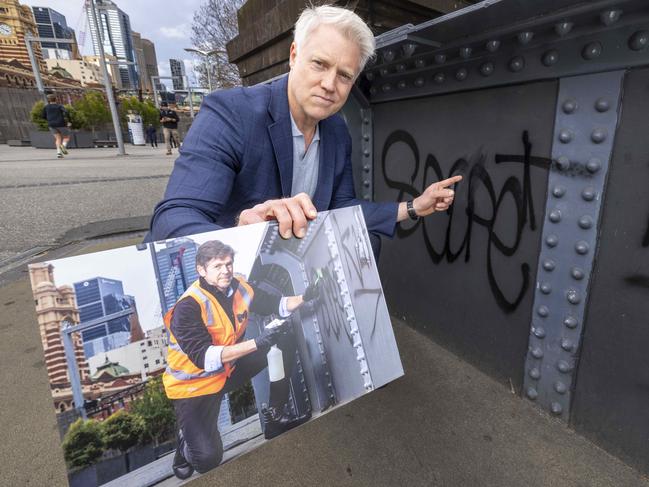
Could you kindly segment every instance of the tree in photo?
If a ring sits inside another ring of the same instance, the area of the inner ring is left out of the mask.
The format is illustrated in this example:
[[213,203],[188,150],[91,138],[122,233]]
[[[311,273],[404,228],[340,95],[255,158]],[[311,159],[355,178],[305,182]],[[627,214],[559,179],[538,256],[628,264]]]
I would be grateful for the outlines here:
[[[241,85],[241,80],[237,66],[229,62],[226,50],[226,44],[238,35],[237,11],[245,1],[241,0],[206,0],[194,14],[192,26],[192,34],[191,38],[192,44],[202,51],[219,51],[210,57],[211,75],[213,89],[227,88]],[[208,87],[207,74],[207,64],[205,58],[201,57],[196,64],[196,70],[199,74],[199,85]]]
[[105,447],[102,432],[101,424],[94,420],[84,420],[80,418],[71,425],[64,438],[63,443],[64,456],[69,468],[80,468],[90,465],[95,462],[102,456]]
[[153,441],[155,447],[167,439],[173,437],[175,430],[175,414],[173,406],[170,400],[166,396],[162,382],[161,377],[149,379],[146,385],[144,395],[131,403],[130,408],[131,413],[138,415],[144,420],[144,430],[142,438],[142,442]]
[[111,113],[105,98],[102,93],[95,91],[90,91],[85,93],[81,99],[74,103],[74,107],[78,113],[78,116],[84,120],[87,127],[91,129],[94,135],[96,131],[111,121]]
[[138,415],[129,413],[123,409],[116,412],[106,419],[102,424],[102,428],[104,443],[107,448],[119,450],[124,453],[130,448],[139,443],[144,432],[145,426],[144,419]]

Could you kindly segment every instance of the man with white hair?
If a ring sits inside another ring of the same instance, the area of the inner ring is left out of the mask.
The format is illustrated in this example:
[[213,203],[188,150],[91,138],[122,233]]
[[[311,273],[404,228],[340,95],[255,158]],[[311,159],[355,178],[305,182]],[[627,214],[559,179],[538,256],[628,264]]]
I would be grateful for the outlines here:
[[[318,211],[361,204],[376,253],[380,235],[391,237],[398,222],[410,217],[414,219],[447,209],[453,200],[454,192],[449,187],[462,179],[460,175],[430,185],[413,201],[380,203],[355,199],[351,160],[351,138],[344,120],[337,113],[345,103],[355,82],[375,48],[374,36],[362,19],[349,10],[330,6],[306,7],[296,22],[294,40],[290,48],[290,73],[268,84],[213,92],[203,100],[201,109],[185,139],[168,184],[164,198],[156,207],[152,220],[151,237],[157,240],[277,219],[282,238],[304,237],[308,221],[316,217]],[[195,468],[179,447],[174,462],[174,472],[182,479]],[[201,374],[204,364],[192,363],[191,368]],[[232,365],[228,357],[220,356],[221,363]]]
[[282,237],[304,237],[308,220],[316,217],[318,211],[361,204],[376,254],[380,235],[392,237],[397,223],[410,217],[414,219],[447,209],[453,200],[454,192],[450,187],[462,179],[460,175],[432,184],[419,196],[412,201],[382,203],[361,201],[355,198],[351,162],[351,139],[345,123],[337,113],[347,100],[352,87],[375,48],[374,36],[365,23],[353,11],[326,5],[306,8],[299,17],[290,49],[290,73],[268,84],[215,92],[206,97],[180,151],[163,200],[156,206],[151,224],[151,237],[157,240],[276,219]]

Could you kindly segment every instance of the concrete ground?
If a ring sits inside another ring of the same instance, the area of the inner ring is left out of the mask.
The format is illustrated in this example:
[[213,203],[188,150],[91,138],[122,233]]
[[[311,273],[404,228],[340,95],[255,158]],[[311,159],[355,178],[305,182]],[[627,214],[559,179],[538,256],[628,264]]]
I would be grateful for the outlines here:
[[[290,432],[188,483],[195,486],[306,485],[439,486],[649,486],[649,480],[514,394],[506,388],[394,318],[395,332],[405,370],[405,377]],[[23,148],[9,154],[7,146],[0,146],[0,178],[4,207],[0,209],[0,250],[5,257],[0,263],[0,421],[1,486],[66,486],[66,475],[47,378],[26,267],[26,263],[140,242],[149,212],[162,193],[173,158],[129,147],[129,158],[114,158],[115,149],[105,149],[82,156],[81,150],[64,160],[66,166]],[[38,189],[56,192],[56,197],[41,199]],[[60,178],[61,185],[39,185]],[[77,198],[67,207],[64,198]],[[41,247],[40,255],[34,256],[33,248]],[[68,217],[59,204],[72,213]],[[4,219],[14,218],[9,226]]]

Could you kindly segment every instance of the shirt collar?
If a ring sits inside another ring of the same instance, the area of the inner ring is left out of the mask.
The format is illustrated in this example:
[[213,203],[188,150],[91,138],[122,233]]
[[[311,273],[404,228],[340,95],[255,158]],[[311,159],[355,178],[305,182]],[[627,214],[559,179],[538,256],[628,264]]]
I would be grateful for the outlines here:
[[[289,109],[289,114],[291,122],[292,136],[295,137],[304,137],[303,133],[301,132],[297,126],[293,117]],[[316,129],[314,137],[313,136],[313,141],[318,141],[320,140],[319,129],[319,123],[316,125]]]
[[239,284],[235,277],[233,278],[231,283],[229,287],[225,293],[221,292],[216,286],[213,286],[206,281],[203,277],[199,277],[199,282],[202,288],[206,289],[211,293],[216,296],[218,294],[223,295],[228,298],[230,298]]

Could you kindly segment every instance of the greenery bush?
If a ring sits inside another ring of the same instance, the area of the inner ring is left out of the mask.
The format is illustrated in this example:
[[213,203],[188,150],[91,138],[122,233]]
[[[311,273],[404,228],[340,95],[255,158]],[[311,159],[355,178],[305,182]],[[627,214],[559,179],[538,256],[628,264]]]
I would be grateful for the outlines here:
[[140,416],[144,421],[144,431],[142,437],[142,442],[146,442],[153,441],[156,446],[167,439],[173,436],[175,432],[175,413],[174,408],[170,400],[166,396],[162,382],[161,377],[150,378],[146,385],[144,394],[139,398],[133,401],[130,406],[131,413]]
[[139,443],[145,428],[144,420],[138,415],[129,413],[122,409],[113,414],[101,423],[104,443],[107,448],[116,449],[125,452],[130,448]]
[[121,98],[119,107],[120,115],[120,119],[123,126],[126,126],[128,112],[132,111],[137,114],[141,115],[143,124],[145,128],[150,124],[153,124],[157,128],[160,124],[159,120],[160,116],[159,111],[151,100],[145,100],[140,102],[136,96]]
[[35,103],[32,108],[30,114],[31,120],[37,127],[39,131],[48,131],[48,127],[47,120],[42,117],[42,111],[45,105],[44,101],[40,100]]
[[111,121],[111,114],[106,101],[102,93],[95,91],[87,91],[82,98],[73,103],[74,109],[79,120],[83,120],[84,127],[91,129],[94,135],[96,130],[100,128]]
[[104,449],[104,442],[101,424],[94,420],[84,420],[80,418],[71,425],[64,438],[63,444],[64,456],[67,463],[70,468],[83,467],[90,465],[96,461],[102,456]]

